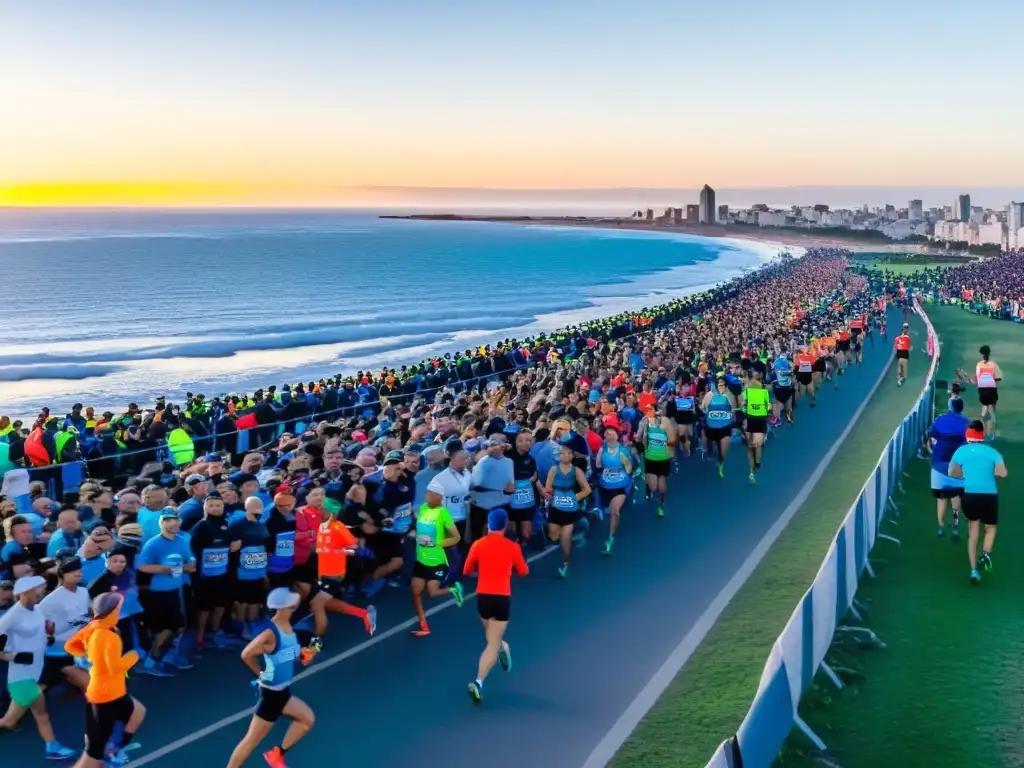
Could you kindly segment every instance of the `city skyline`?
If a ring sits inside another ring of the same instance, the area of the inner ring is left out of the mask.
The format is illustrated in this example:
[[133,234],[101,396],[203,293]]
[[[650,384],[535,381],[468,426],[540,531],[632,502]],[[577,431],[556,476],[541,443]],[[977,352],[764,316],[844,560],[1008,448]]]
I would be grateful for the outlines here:
[[[15,76],[0,80],[0,205],[164,205],[343,206],[403,203],[389,189],[440,188],[528,191],[642,189],[841,187],[954,187],[975,197],[972,187],[1011,187],[1024,179],[1024,152],[1015,149],[1013,128],[1024,120],[1024,103],[1007,95],[999,75],[1016,67],[1016,33],[1024,24],[1024,6],[979,1],[968,15],[943,14],[953,3],[864,3],[839,26],[826,24],[808,3],[771,6],[742,0],[726,15],[708,7],[652,2],[640,12],[601,1],[586,7],[533,2],[474,4],[458,0],[430,6],[397,0],[384,7],[347,2],[282,6],[261,0],[246,4],[245,13],[194,1],[136,4],[115,0],[92,7],[58,0],[4,10],[0,64]],[[951,108],[938,98],[938,90],[964,93],[964,109]],[[945,72],[941,85],[924,77],[935,68]],[[693,61],[705,62],[707,74],[694,74]],[[926,17],[926,33],[911,32]],[[985,104],[985,120],[972,107]]]

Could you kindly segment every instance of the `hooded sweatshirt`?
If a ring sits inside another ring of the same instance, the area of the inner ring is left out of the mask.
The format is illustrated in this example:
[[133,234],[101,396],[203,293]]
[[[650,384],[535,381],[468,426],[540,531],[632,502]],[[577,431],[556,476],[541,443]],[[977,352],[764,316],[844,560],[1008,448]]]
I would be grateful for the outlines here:
[[74,657],[86,657],[91,664],[89,683],[85,695],[88,703],[99,704],[115,701],[127,695],[126,674],[139,659],[136,651],[123,652],[122,640],[116,629],[120,614],[120,605],[108,615],[92,620],[65,643],[65,650]]

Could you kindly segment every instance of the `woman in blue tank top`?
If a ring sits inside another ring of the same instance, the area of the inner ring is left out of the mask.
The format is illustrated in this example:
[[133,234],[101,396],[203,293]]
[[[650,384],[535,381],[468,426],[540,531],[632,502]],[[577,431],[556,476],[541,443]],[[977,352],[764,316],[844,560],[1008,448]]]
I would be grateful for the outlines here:
[[619,441],[619,430],[614,426],[607,426],[604,430],[604,443],[596,457],[595,464],[599,479],[599,502],[601,507],[609,512],[609,536],[605,544],[603,555],[611,556],[615,535],[619,526],[621,509],[628,497],[627,490],[632,488],[633,480],[633,467],[630,453]]
[[[291,694],[290,687],[299,665],[306,665],[314,658],[318,648],[301,648],[291,623],[292,616],[300,601],[300,595],[282,586],[271,591],[267,598],[267,605],[274,613],[270,627],[255,637],[242,652],[242,661],[257,678],[253,683],[258,693],[257,705],[247,732],[230,757],[227,768],[241,768],[273,727],[275,722],[283,715],[293,721],[284,736],[281,744],[264,753],[263,758],[273,768],[284,768],[284,756],[314,726],[314,713],[305,702]],[[262,656],[262,670],[259,662]]]
[[729,390],[724,377],[718,377],[714,390],[705,393],[701,407],[704,414],[705,428],[703,437],[704,447],[702,458],[706,459],[708,451],[718,446],[718,472],[720,477],[724,477],[724,464],[730,441],[734,421],[735,399]]
[[548,519],[548,533],[550,541],[560,543],[563,556],[563,562],[559,570],[559,577],[566,578],[572,547],[573,528],[580,515],[580,502],[589,496],[591,491],[585,472],[573,464],[573,448],[569,445],[561,445],[559,463],[550,468],[547,475],[544,492],[545,498],[549,500]]

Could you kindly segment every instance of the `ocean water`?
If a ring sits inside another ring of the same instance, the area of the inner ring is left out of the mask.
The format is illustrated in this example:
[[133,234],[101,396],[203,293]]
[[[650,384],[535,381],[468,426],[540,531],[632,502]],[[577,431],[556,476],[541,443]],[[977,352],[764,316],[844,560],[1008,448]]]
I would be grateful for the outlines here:
[[113,410],[132,400],[147,404],[160,394],[176,397],[187,391],[215,395],[389,364],[414,363],[428,355],[559,328],[580,321],[653,304],[717,284],[776,257],[780,247],[743,241],[619,231],[477,223],[380,220],[374,212],[51,211],[0,209],[0,263],[5,291],[0,307],[0,414],[32,417],[45,404],[62,413],[75,401]]

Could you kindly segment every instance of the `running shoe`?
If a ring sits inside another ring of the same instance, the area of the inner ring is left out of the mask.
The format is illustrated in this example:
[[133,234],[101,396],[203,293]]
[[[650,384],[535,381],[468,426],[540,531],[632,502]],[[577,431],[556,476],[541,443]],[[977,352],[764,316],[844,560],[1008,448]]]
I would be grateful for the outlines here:
[[177,654],[170,654],[164,661],[165,664],[174,669],[184,671],[194,669],[195,665],[188,660]]
[[724,463],[719,461],[718,466],[718,474],[720,478],[724,478]]
[[665,514],[663,506],[660,503],[657,508],[657,515],[659,518],[663,518]]
[[474,704],[480,704],[482,701],[482,689],[475,681],[468,684],[468,695]]
[[391,578],[386,580],[386,586],[393,588],[399,588],[403,586],[402,582],[400,578]]
[[708,457],[707,452],[705,448],[702,447],[699,449],[700,453],[700,457],[702,462],[706,462]]
[[604,546],[603,555],[607,556],[611,556],[614,542],[614,538],[610,537],[606,541]]
[[503,641],[498,656],[498,661],[503,671],[507,672],[511,671],[512,665],[512,660],[510,651],[510,647],[507,642]]
[[150,656],[146,658],[144,662],[137,670],[138,674],[147,675],[162,678],[168,678],[174,675],[173,671],[168,668],[162,661],[156,660]]
[[45,757],[47,760],[60,761],[69,760],[73,758],[77,755],[76,751],[63,746],[58,742],[54,741],[46,745],[45,750]]
[[567,577],[568,569],[568,564],[563,563],[558,570],[558,574],[559,578],[564,579]]
[[979,564],[983,570],[987,573],[992,571],[993,567],[991,556],[988,552],[983,552],[979,558]]
[[971,571],[970,579],[971,583],[975,584],[980,583],[982,577],[980,572],[976,568]]
[[383,579],[378,579],[370,582],[363,590],[364,594],[368,597],[372,597],[376,594],[383,588],[385,583]]
[[285,761],[285,755],[277,745],[270,750],[263,753],[263,757],[267,764],[273,768],[287,768]]
[[416,637],[426,637],[430,636],[431,632],[429,626],[425,623],[420,623],[416,629],[411,630],[410,634]]
[[121,768],[129,763],[130,758],[125,749],[117,749],[112,747],[105,755],[105,765],[111,768]]
[[212,643],[213,648],[220,650],[226,650],[229,646],[229,640],[223,630],[218,630],[214,635]]
[[756,484],[756,477],[755,472],[751,471],[748,476],[748,482],[751,486],[752,485]]
[[243,624],[240,635],[243,640],[247,641],[251,641],[254,636],[252,622],[247,621]]
[[951,541],[954,543],[958,542],[960,537],[960,528],[958,523],[954,523],[951,534]]
[[940,526],[937,531],[937,536],[940,538],[944,537],[945,533],[945,528],[941,526]]
[[367,614],[365,622],[365,626],[368,633],[371,636],[375,635],[377,627],[377,608],[373,605],[367,605]]
[[450,589],[451,590],[451,594],[455,601],[457,607],[462,607],[465,597],[464,588],[460,582],[455,582]]

